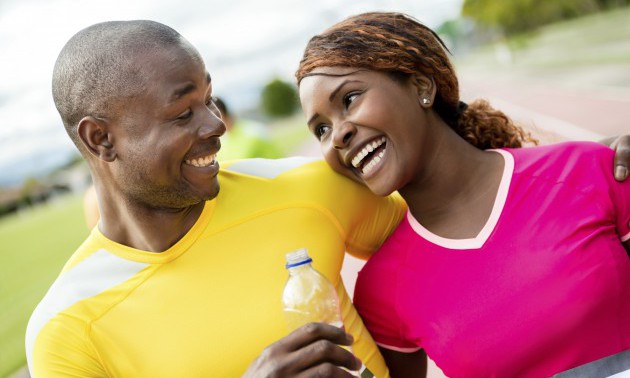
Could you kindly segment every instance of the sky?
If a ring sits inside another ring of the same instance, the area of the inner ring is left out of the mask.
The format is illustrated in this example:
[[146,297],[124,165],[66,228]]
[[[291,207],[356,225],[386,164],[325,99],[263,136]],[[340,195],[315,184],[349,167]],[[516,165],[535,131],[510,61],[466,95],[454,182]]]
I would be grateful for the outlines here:
[[17,185],[25,177],[36,177],[65,162],[74,154],[75,149],[64,130],[52,100],[50,85],[54,63],[59,52],[68,39],[79,30],[95,23],[111,20],[150,19],[165,23],[178,31],[199,50],[213,79],[213,93],[224,97],[229,105],[236,110],[255,107],[261,86],[276,76],[291,81],[305,45],[310,37],[349,15],[372,10],[398,11],[410,14],[434,29],[444,21],[458,17],[463,0],[366,0],[362,1],[302,0],[193,0],[189,1],[159,0],[0,0],[0,147],[0,186]]

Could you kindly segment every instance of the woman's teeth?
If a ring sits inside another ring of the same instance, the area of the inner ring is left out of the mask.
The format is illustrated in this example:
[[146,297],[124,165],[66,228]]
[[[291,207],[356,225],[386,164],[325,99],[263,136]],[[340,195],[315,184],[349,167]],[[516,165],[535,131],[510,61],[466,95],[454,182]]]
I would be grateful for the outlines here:
[[354,166],[352,167],[358,168],[363,164],[363,167],[361,169],[362,173],[366,174],[373,169],[376,164],[381,160],[384,155],[384,150],[379,152],[378,154],[372,155],[369,161],[367,161],[364,165],[363,161],[368,155],[381,146],[385,143],[386,139],[384,136],[379,139],[371,142],[365,145],[355,156],[350,163]]
[[216,154],[212,154],[207,156],[199,158],[185,160],[185,163],[196,167],[206,167],[211,165],[215,163],[216,158]]
[[379,153],[371,160],[366,164],[365,164],[361,170],[363,174],[366,174],[370,172],[381,160],[385,153],[385,151],[384,150]]

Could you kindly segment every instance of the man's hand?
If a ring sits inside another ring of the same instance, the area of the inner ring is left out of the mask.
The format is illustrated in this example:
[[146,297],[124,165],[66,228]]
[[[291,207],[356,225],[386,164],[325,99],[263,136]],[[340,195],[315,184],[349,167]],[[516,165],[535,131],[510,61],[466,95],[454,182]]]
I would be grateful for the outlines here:
[[614,173],[615,179],[618,181],[623,181],[628,178],[630,171],[630,135],[625,135],[614,138],[610,138],[601,142],[608,145],[615,150]]
[[345,333],[343,329],[322,323],[309,323],[297,329],[292,333],[266,348],[258,358],[250,366],[242,378],[270,378],[295,377],[299,378],[316,377],[352,378],[351,374],[343,370],[340,366],[352,370],[358,370],[361,366],[361,362],[348,351],[338,345],[351,345],[353,340],[351,335]]

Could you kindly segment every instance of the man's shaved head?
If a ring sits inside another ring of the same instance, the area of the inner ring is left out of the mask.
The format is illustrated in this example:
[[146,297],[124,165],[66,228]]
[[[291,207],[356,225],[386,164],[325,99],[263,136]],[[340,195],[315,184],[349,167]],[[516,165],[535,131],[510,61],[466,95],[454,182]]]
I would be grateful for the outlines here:
[[177,46],[190,50],[195,50],[181,35],[171,28],[157,22],[145,20],[105,22],[93,25],[80,31],[69,40],[60,53],[54,68],[52,86],[53,98],[69,136],[83,153],[84,151],[77,134],[77,124],[85,116],[111,120],[116,118],[119,107],[144,91],[148,80],[136,58],[152,51],[168,49]]

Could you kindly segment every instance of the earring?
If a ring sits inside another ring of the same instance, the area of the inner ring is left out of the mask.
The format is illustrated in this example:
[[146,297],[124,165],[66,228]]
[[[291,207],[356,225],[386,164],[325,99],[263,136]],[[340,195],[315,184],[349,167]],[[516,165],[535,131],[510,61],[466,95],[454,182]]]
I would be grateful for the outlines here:
[[431,102],[429,98],[424,97],[423,99],[422,97],[422,104],[427,105]]

